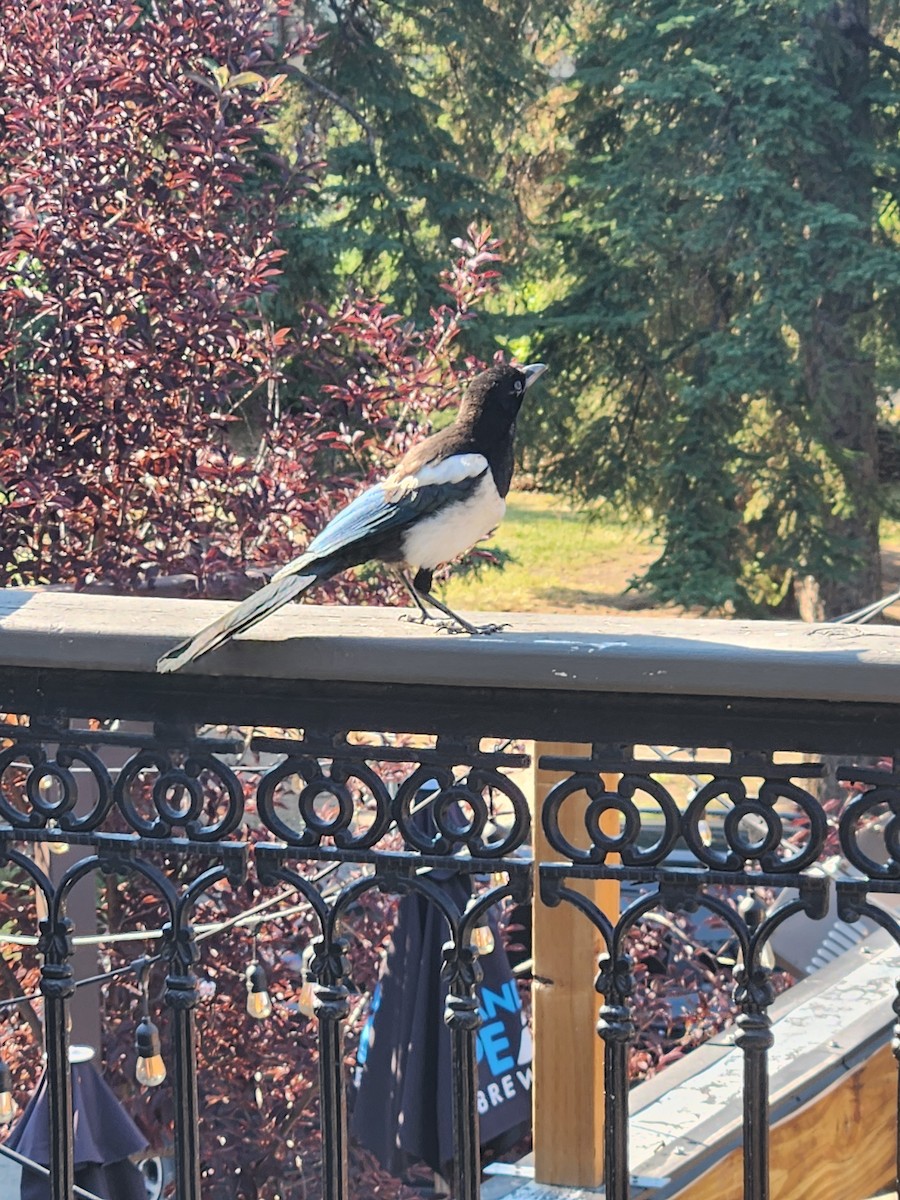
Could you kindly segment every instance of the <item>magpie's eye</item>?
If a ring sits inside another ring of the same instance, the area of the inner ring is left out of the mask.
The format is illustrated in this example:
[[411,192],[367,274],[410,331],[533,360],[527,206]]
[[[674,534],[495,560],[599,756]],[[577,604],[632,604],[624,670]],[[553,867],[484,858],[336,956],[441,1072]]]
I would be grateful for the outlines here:
[[516,380],[514,384],[514,389],[516,393],[522,392],[523,388],[523,382],[520,380]]

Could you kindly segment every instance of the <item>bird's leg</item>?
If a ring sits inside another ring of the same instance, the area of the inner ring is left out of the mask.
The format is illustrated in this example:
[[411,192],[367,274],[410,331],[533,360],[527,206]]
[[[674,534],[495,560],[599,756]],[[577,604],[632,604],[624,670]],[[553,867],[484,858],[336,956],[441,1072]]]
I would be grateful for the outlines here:
[[439,618],[428,612],[419,595],[406,573],[399,569],[396,573],[408,592],[417,607],[419,615],[405,612],[401,615],[400,619],[407,622],[420,624],[435,623],[443,624]]
[[[422,598],[449,618],[449,621],[439,621],[439,627],[449,633],[467,633],[474,636],[491,634],[499,632],[508,626],[490,623],[482,626],[475,626],[460,616],[432,595],[430,591],[432,583],[433,572],[422,569],[416,575],[412,583],[412,589],[420,608],[425,611]],[[428,620],[437,620],[429,616]]]

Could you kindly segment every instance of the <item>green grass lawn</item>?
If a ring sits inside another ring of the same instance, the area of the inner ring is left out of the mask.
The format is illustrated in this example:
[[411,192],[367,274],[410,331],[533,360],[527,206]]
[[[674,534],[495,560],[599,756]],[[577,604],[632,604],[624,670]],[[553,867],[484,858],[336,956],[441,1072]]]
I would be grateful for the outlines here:
[[[453,575],[439,591],[449,605],[464,611],[545,611],[611,613],[638,610],[650,614],[682,615],[681,608],[655,608],[648,597],[627,590],[629,581],[642,573],[658,553],[645,535],[633,527],[609,521],[589,521],[557,496],[536,492],[511,492],[504,521],[488,545],[499,547],[514,558],[503,570],[486,569],[473,576]],[[900,589],[900,521],[886,520],[882,524],[882,560],[884,592]],[[900,616],[900,604],[891,609],[890,617]]]
[[452,608],[489,611],[618,611],[649,607],[646,597],[626,592],[629,580],[642,571],[655,557],[654,551],[635,529],[622,525],[587,520],[558,497],[538,492],[511,492],[505,519],[488,545],[502,549],[514,558],[503,570],[485,569],[474,575],[452,577],[442,590],[442,596]]

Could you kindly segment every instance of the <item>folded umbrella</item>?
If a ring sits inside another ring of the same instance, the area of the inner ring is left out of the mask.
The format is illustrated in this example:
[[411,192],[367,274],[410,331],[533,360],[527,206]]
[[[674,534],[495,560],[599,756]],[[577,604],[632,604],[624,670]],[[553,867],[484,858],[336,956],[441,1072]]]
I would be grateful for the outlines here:
[[[422,1161],[445,1176],[453,1159],[451,1053],[450,1035],[443,1018],[448,986],[441,978],[442,948],[450,935],[442,915],[419,894],[402,896],[390,948],[361,1041],[358,1089],[351,1121],[352,1132],[392,1174],[401,1175],[412,1161]],[[491,920],[495,949],[481,957],[483,979],[476,989],[482,1018],[477,1045],[481,1145],[518,1138],[528,1131],[531,1112],[531,1040],[513,975],[495,923]],[[442,876],[441,886],[461,909],[469,898],[469,882],[447,872],[433,872]]]
[[[107,1200],[146,1200],[146,1190],[141,1172],[129,1157],[146,1150],[147,1141],[91,1061],[72,1061],[75,1184]],[[51,1156],[50,1152],[47,1080],[45,1075],[9,1136],[7,1146],[34,1162],[49,1168]],[[23,1167],[20,1200],[50,1200],[50,1180],[36,1172]]]

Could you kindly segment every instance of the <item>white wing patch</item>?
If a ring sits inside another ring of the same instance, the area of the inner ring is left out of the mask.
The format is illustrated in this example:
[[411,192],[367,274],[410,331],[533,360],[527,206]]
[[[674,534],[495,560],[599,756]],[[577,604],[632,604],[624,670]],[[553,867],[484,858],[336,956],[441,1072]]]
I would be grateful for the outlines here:
[[488,468],[487,458],[479,454],[471,453],[451,456],[438,463],[421,468],[417,476],[420,486],[454,483],[483,474]]
[[459,483],[466,479],[476,478],[488,471],[488,463],[485,457],[479,454],[471,453],[451,456],[437,463],[424,466],[416,474],[398,478],[394,475],[389,475],[382,484],[388,497],[392,500],[423,487]]

